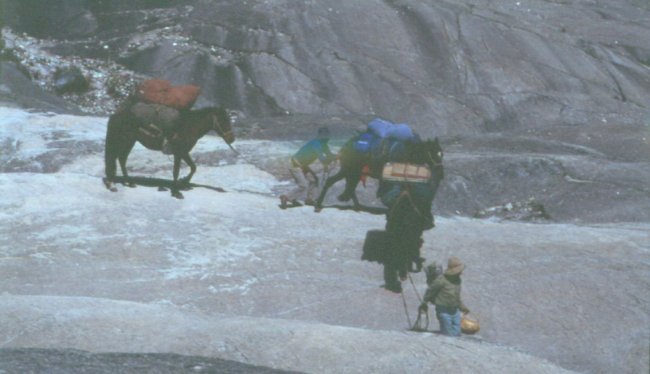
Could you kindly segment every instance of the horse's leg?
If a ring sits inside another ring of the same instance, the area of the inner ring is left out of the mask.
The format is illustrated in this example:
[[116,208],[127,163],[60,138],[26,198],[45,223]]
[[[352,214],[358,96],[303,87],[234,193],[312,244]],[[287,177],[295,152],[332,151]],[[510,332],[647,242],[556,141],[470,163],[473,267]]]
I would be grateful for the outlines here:
[[190,172],[188,175],[181,179],[182,184],[189,184],[191,179],[195,173],[197,168],[195,163],[193,161],[188,152],[187,154],[186,154],[182,156],[182,160],[190,167]]
[[108,189],[113,192],[116,192],[117,190],[113,183],[116,176],[116,161],[117,157],[111,151],[107,150],[105,152],[105,176],[102,180],[106,187]]
[[355,211],[360,209],[360,204],[357,197],[355,192],[360,180],[361,174],[357,172],[346,175],[346,183],[344,192],[337,198],[341,201],[347,201],[352,199],[354,206]]
[[422,236],[422,230],[418,230],[417,238],[414,242],[412,246],[413,250],[410,255],[411,256],[410,261],[408,265],[410,272],[419,272],[422,270],[425,259],[422,256],[421,252],[421,248],[424,242]]
[[315,212],[320,212],[322,209],[322,203],[324,199],[329,188],[334,184],[345,177],[344,169],[341,168],[338,173],[328,178],[325,182],[317,200],[315,206]]
[[116,153],[119,148],[119,137],[117,136],[118,116],[114,114],[109,117],[106,134],[105,143],[105,177],[102,179],[107,189],[114,192],[118,190],[113,185],[116,175],[116,161],[117,157]]
[[126,165],[128,157],[131,151],[135,144],[135,138],[124,145],[124,149],[123,149],[118,157],[119,162],[121,171],[124,178],[125,178],[125,185],[132,188],[136,187],[136,183],[126,181],[129,177]]
[[402,291],[401,283],[398,279],[397,275],[398,271],[393,260],[389,260],[384,262],[383,272],[383,276],[385,284],[384,287],[388,290],[398,293]]
[[182,194],[179,190],[179,186],[178,179],[180,170],[181,160],[181,156],[174,154],[173,174],[173,178],[171,191],[171,195],[176,198],[180,199],[184,198]]

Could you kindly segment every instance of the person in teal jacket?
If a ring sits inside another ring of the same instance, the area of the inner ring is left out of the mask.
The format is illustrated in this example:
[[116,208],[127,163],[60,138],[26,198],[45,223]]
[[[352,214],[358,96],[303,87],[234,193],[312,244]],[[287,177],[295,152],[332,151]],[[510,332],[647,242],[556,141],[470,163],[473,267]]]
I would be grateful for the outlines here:
[[309,166],[318,159],[327,168],[332,161],[336,160],[336,156],[330,150],[328,144],[330,134],[328,127],[322,127],[318,130],[317,137],[304,144],[291,158],[290,163],[290,172],[298,187],[285,195],[280,196],[281,203],[280,207],[283,209],[287,208],[289,203],[293,206],[300,206],[298,199],[306,195],[304,202],[308,205],[315,205],[315,200],[318,184],[318,178],[315,173]]

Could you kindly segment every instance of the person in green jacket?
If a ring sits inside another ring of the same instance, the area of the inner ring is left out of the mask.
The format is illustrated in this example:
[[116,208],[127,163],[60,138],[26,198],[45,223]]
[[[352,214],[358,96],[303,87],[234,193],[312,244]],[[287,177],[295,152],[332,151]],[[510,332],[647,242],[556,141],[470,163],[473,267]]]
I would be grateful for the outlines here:
[[460,336],[461,332],[461,316],[460,311],[466,314],[470,311],[464,304],[461,298],[461,280],[460,275],[466,266],[456,257],[450,257],[448,260],[448,265],[445,273],[435,278],[428,288],[419,309],[422,312],[426,312],[428,308],[427,303],[431,303],[435,305],[436,309],[436,316],[438,320],[442,334],[450,336]]

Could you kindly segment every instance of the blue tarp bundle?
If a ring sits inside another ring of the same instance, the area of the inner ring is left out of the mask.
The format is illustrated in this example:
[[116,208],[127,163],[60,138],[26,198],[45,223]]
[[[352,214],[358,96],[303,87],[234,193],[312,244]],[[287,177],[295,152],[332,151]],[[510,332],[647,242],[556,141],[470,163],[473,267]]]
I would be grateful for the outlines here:
[[372,151],[374,152],[383,142],[386,138],[390,144],[397,142],[413,141],[417,139],[417,135],[412,130],[408,124],[396,124],[380,118],[376,118],[369,122],[366,132],[360,134],[354,145],[355,150],[363,153]]
[[383,119],[377,118],[371,121],[368,125],[368,128],[372,133],[381,138],[389,138],[402,141],[408,141],[414,139],[415,135],[409,125],[403,123],[399,124],[395,124]]

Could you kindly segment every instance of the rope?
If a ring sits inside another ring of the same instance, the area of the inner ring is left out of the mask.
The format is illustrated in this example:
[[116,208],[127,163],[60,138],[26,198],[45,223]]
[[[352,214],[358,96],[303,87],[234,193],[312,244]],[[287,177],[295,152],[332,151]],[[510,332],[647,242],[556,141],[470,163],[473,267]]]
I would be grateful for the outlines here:
[[[418,309],[418,314],[417,318],[415,322],[410,329],[411,331],[422,332],[427,331],[428,329],[429,323],[430,321],[428,312],[423,312]],[[424,325],[421,318],[424,313],[425,319]]]
[[[428,311],[424,312],[418,308],[418,314],[415,321],[412,325],[405,296],[403,291],[399,293],[402,294],[401,295],[409,329],[411,331],[421,332],[428,331],[430,321]],[[420,304],[422,303],[422,299],[416,287],[410,274],[409,273],[408,277]],[[424,323],[422,318],[424,314]]]
[[241,156],[240,152],[239,152],[232,146],[233,145],[229,143],[227,144],[230,148],[237,156]]
[[417,214],[423,219],[425,217],[418,208],[412,198],[411,194],[410,194],[408,189],[402,191],[396,201],[393,203],[388,215],[392,215],[399,205],[400,201],[405,197],[407,198],[411,206],[416,213]]
[[409,272],[408,277],[417,297],[419,302],[422,303],[422,299],[419,294],[411,276]]
[[[429,324],[429,316],[428,312],[422,312],[418,307],[418,315],[415,322],[410,329],[412,331],[422,332],[423,331],[427,331]],[[422,299],[416,287],[410,274],[407,274],[420,304],[422,303]],[[425,317],[425,324],[422,323],[422,313]]]
[[405,297],[403,291],[400,292],[400,293],[402,297],[403,304],[405,311],[405,312],[407,319],[408,326],[412,326],[409,314]]

